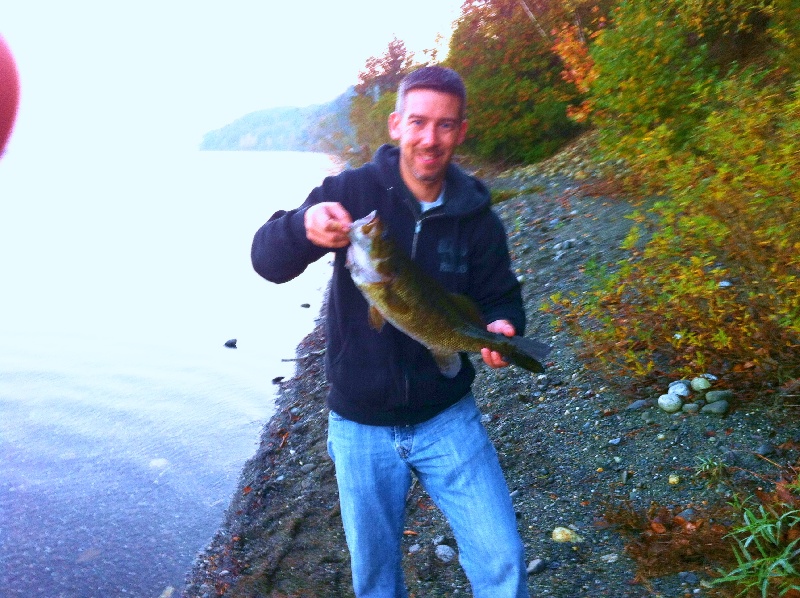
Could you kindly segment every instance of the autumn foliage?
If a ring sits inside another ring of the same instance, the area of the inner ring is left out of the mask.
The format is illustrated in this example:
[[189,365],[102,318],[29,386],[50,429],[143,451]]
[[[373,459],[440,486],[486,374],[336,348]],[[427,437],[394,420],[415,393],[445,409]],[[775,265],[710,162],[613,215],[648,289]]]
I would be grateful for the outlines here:
[[638,214],[625,246],[630,256],[587,297],[555,297],[556,311],[583,336],[596,364],[606,371],[644,379],[674,378],[712,372],[754,397],[800,377],[800,180],[800,87],[795,68],[787,68],[787,55],[796,55],[797,2],[652,1],[621,2],[612,15],[613,26],[599,35],[593,50],[592,120],[598,130],[605,154],[631,166],[630,189],[661,195],[648,212]]
[[[595,291],[581,296],[554,296],[548,308],[583,341],[588,362],[612,379],[655,383],[710,372],[754,398],[800,379],[800,99],[800,2],[789,0],[466,0],[454,28],[446,64],[461,72],[468,90],[469,132],[464,151],[498,162],[531,162],[547,156],[576,134],[591,127],[599,140],[599,158],[626,167],[625,188],[643,201],[624,246],[629,255],[596,279]],[[385,121],[393,107],[396,84],[405,72],[419,65],[395,39],[382,57],[367,62],[351,112],[363,145],[371,151],[387,138]]]

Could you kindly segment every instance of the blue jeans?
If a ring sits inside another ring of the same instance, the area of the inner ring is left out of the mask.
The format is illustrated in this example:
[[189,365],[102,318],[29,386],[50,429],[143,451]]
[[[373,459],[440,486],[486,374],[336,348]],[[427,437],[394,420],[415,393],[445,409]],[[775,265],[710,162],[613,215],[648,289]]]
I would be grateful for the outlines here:
[[471,394],[427,422],[409,426],[367,426],[347,420],[332,411],[329,416],[328,450],[335,464],[343,524],[350,553],[354,591],[358,598],[403,598],[407,596],[401,562],[401,542],[405,516],[405,503],[413,472],[448,520],[458,543],[460,563],[469,579],[475,598],[513,598],[528,597],[524,549],[516,525],[516,519],[509,493],[495,450],[480,420],[480,413]]

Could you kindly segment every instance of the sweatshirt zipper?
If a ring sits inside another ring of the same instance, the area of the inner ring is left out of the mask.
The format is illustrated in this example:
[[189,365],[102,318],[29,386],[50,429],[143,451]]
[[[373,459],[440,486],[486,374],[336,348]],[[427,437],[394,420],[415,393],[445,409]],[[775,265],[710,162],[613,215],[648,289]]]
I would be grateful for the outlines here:
[[420,218],[416,219],[415,227],[412,242],[411,255],[411,259],[414,260],[416,256],[417,245],[419,234],[421,231],[423,219],[421,216]]
[[433,213],[423,214],[418,217],[415,217],[415,226],[412,240],[411,255],[411,259],[415,261],[417,249],[418,240],[422,227],[424,221],[430,219],[442,216],[438,209]]

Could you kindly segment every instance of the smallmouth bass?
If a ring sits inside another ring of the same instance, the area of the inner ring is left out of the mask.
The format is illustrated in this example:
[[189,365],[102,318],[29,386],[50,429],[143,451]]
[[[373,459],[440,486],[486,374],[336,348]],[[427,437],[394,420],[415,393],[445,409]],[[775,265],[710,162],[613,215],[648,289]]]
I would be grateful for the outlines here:
[[365,217],[354,222],[349,231],[350,245],[347,251],[347,266],[354,282],[369,303],[369,316],[372,327],[380,332],[386,321],[429,349],[443,375],[452,377],[457,374],[461,364],[459,352],[479,353],[485,347],[500,353],[506,361],[536,373],[545,371],[542,362],[551,348],[537,341],[519,336],[510,337],[487,331],[478,307],[469,297],[451,293],[426,273],[387,238],[378,214],[374,211]]

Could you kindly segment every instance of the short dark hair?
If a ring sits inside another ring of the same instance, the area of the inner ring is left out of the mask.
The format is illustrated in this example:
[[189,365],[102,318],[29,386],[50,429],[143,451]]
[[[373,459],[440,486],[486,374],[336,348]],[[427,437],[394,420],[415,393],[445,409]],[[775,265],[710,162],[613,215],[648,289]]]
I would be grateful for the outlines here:
[[460,75],[452,69],[439,66],[426,66],[418,69],[405,76],[401,81],[398,88],[395,112],[403,113],[406,94],[415,89],[429,89],[456,96],[461,102],[460,117],[464,118],[466,107],[466,88]]

